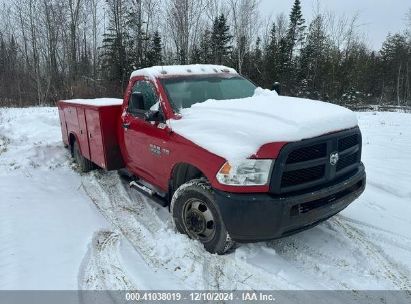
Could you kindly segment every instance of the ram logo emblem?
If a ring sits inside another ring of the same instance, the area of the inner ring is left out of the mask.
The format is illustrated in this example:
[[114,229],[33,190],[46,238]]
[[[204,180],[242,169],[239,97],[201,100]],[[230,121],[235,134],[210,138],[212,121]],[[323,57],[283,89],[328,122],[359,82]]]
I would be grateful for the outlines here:
[[339,154],[338,152],[334,152],[330,154],[330,163],[333,167],[334,166],[338,163],[339,159]]

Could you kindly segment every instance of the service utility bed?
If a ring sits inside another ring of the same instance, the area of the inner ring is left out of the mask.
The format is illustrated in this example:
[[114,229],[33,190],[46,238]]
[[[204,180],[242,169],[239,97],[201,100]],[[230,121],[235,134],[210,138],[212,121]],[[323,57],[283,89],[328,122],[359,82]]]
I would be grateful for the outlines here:
[[58,107],[62,133],[63,141],[65,145],[70,146],[71,140],[77,140],[80,147],[81,154],[98,166],[107,170],[116,170],[124,167],[118,140],[117,132],[118,130],[118,120],[121,114],[123,100],[119,99],[105,98],[99,99],[84,99],[62,100],[58,102]]

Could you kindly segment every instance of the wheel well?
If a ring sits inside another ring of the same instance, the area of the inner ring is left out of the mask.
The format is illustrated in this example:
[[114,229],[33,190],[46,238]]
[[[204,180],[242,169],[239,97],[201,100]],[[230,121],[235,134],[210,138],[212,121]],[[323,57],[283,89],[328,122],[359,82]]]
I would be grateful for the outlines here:
[[76,138],[74,134],[72,133],[70,133],[69,138],[69,145],[71,154],[73,155],[73,149],[74,143],[76,140]]
[[174,167],[171,175],[170,186],[170,198],[171,198],[175,190],[176,190],[183,184],[191,180],[203,177],[206,177],[204,173],[200,170],[194,166],[189,164],[184,163],[180,163]]

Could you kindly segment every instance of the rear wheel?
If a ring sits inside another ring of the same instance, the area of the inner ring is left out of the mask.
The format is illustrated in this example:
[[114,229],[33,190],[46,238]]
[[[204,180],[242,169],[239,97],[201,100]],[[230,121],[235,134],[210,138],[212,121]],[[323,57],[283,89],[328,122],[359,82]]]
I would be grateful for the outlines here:
[[74,141],[72,152],[75,162],[77,163],[80,169],[80,171],[85,173],[91,171],[93,168],[93,163],[87,159],[82,155],[77,141]]
[[220,213],[216,204],[211,186],[206,180],[201,179],[188,182],[179,187],[172,197],[171,210],[176,228],[180,233],[187,234],[190,238],[199,240],[204,246],[206,250],[212,253],[223,254],[230,250],[235,243],[230,238],[224,224]]

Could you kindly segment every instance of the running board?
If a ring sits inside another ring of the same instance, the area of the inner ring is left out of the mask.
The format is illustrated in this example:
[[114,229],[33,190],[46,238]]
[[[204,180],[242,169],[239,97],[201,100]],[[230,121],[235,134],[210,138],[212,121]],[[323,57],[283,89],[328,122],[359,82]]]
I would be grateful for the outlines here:
[[133,181],[129,183],[129,185],[130,187],[135,189],[140,193],[144,195],[150,199],[164,207],[168,206],[168,202],[164,198],[160,196],[154,191],[146,186],[139,183],[135,181]]
[[131,182],[130,183],[130,187],[139,189],[140,190],[145,192],[151,196],[152,196],[156,193],[153,190],[141,184],[136,182],[137,181],[133,181]]

